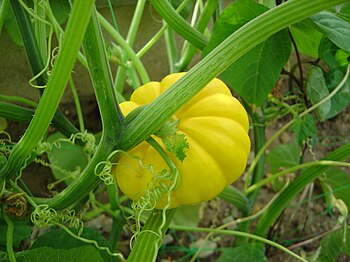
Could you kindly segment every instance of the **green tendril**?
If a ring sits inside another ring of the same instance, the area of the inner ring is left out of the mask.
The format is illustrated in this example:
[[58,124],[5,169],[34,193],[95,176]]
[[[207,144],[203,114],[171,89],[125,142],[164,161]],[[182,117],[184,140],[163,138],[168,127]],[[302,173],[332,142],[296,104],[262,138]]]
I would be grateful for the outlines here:
[[81,132],[71,135],[71,137],[67,139],[68,138],[62,138],[58,139],[52,143],[51,143],[44,141],[38,144],[34,150],[33,151],[36,155],[40,155],[46,152],[50,151],[54,148],[61,148],[62,144],[60,143],[65,142],[75,144],[77,139],[84,143],[83,150],[84,152],[87,156],[89,160],[90,160],[96,149],[95,138],[93,134],[89,133],[85,130],[84,132]]
[[[132,250],[132,245],[141,234],[148,232],[156,235],[158,239],[155,244],[155,250],[158,250],[160,241],[162,237],[162,230],[165,225],[166,221],[166,211],[170,208],[171,202],[171,192],[177,187],[179,179],[179,174],[177,168],[168,156],[162,147],[153,139],[149,138],[147,141],[162,157],[169,167],[170,171],[165,169],[159,172],[155,172],[152,165],[145,166],[140,158],[134,156],[132,157],[137,159],[141,167],[149,169],[153,175],[151,181],[148,183],[147,188],[144,193],[139,200],[133,202],[132,205],[133,215],[128,219],[135,219],[135,224],[131,228],[133,235],[130,241],[130,247]],[[165,206],[162,211],[162,221],[161,225],[158,229],[157,232],[148,230],[142,231],[141,221],[141,217],[144,212],[153,210],[160,199],[165,196],[167,196],[167,202]]]
[[0,153],[1,153],[6,157],[10,155],[12,148],[15,143],[13,142],[12,142],[10,134],[5,131],[0,131],[0,135],[4,135],[6,137],[2,139],[0,139]]
[[36,226],[40,227],[44,227],[48,226],[55,225],[58,223],[63,223],[68,225],[68,227],[78,229],[79,231],[78,235],[81,235],[83,228],[83,221],[82,221],[76,217],[75,212],[74,210],[70,210],[66,209],[59,211],[49,207],[48,205],[40,205],[35,208],[31,215],[31,220]]
[[[43,69],[37,74],[32,78],[29,81],[30,86],[34,87],[35,88],[45,88],[46,86],[47,85],[42,85],[44,86],[34,84],[34,83],[36,80],[37,79],[45,73],[48,75],[50,75],[49,70],[48,71],[50,64],[50,60],[51,62],[50,55],[51,57],[50,51],[48,51],[47,60],[47,61]],[[50,28],[48,40],[48,50],[52,49],[51,48],[51,45],[52,41],[53,29],[51,25]]]
[[81,237],[81,236],[75,234],[65,226],[59,223],[54,222],[53,224],[60,227],[67,233],[74,238],[85,243],[92,244],[99,250],[104,251],[105,251],[111,256],[119,257],[121,259],[119,260],[126,261],[121,253],[112,253],[108,247],[101,247],[97,242],[97,241]]
[[[107,160],[108,161],[103,161],[97,164],[94,171],[96,176],[97,176],[103,181],[105,185],[111,185],[115,183],[114,178],[112,174],[111,175],[112,168],[114,164]],[[101,168],[101,171],[99,173],[98,169],[99,171]],[[103,166],[102,169],[101,166]]]
[[[112,253],[108,247],[102,247],[94,240],[92,240],[81,237],[83,230],[83,222],[77,218],[74,210],[70,210],[66,209],[59,211],[49,207],[48,205],[38,205],[31,215],[31,220],[36,226],[41,227],[51,226],[53,225],[61,227],[64,231],[74,238],[83,242],[87,243],[92,244],[98,249],[107,252],[110,256],[114,256],[119,257],[123,261],[125,260],[121,253]],[[78,234],[74,234],[69,228],[74,228],[78,230]],[[68,227],[64,225],[65,223]]]

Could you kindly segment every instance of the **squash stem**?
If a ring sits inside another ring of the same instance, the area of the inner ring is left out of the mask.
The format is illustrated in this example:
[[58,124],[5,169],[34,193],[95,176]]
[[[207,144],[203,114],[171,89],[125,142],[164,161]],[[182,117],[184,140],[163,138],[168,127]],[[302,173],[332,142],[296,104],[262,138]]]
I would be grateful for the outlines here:
[[[159,246],[163,236],[168,228],[171,221],[175,214],[176,209],[170,209],[165,212],[162,210],[153,210],[152,214],[150,215],[139,236],[136,241],[135,245],[132,250],[128,258],[128,262],[138,262],[136,261],[151,262],[156,261],[156,258],[158,251]],[[162,235],[159,235],[159,230],[161,230]],[[163,222],[165,218],[165,223]]]
[[[265,132],[264,117],[255,112],[250,114],[253,122],[254,147],[254,152],[259,152],[265,143]],[[259,159],[255,167],[251,177],[247,177],[248,181],[248,185],[253,185],[259,182],[263,179],[264,175],[265,163],[265,154],[262,154]],[[249,200],[250,207],[247,211],[242,213],[243,217],[251,215],[252,209],[254,207],[259,191],[258,189],[247,194],[248,202]],[[250,225],[250,221],[241,224],[240,225],[238,230],[246,232],[248,230]],[[242,244],[242,242],[246,242],[249,238],[237,238],[236,243],[238,244]]]

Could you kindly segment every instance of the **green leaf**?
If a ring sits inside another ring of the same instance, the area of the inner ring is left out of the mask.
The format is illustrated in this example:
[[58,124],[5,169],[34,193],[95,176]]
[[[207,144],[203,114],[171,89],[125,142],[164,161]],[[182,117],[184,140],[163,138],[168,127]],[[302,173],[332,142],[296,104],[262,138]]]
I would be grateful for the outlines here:
[[335,59],[340,66],[342,67],[346,67],[349,63],[348,58],[349,60],[350,54],[350,53],[340,49],[338,50],[337,50],[335,55]]
[[291,35],[292,34],[297,46],[299,52],[312,57],[314,58],[318,58],[318,52],[320,43],[322,39],[323,35],[318,29],[314,22],[310,19],[309,18],[297,23],[290,26]]
[[197,227],[202,217],[202,205],[200,204],[198,205],[182,206],[178,208],[176,212],[172,221],[173,224],[179,225],[193,227]]
[[250,204],[248,198],[245,196],[237,189],[233,186],[229,185],[231,186],[226,187],[219,195],[220,198],[234,205],[240,210],[247,213],[250,208]]
[[[289,57],[291,49],[290,39],[287,30],[282,30],[255,47],[227,68],[221,75],[224,81],[234,90],[247,102],[258,106],[263,104],[267,96],[271,91],[277,82],[280,72]],[[225,8],[214,27],[212,35],[208,45],[203,52],[203,56],[206,55],[230,35],[251,20],[268,10],[267,7],[258,4],[250,0],[239,0]]]
[[44,247],[31,250],[27,251],[19,252],[16,255],[17,262],[28,262],[32,261],[51,262],[71,261],[78,262],[94,261],[95,262],[102,262],[104,261],[98,252],[94,247],[90,246],[84,246],[68,249],[56,249],[48,247]]
[[186,149],[190,148],[189,147],[189,145],[186,139],[186,138],[185,134],[183,134],[175,133],[175,134],[169,137],[162,140],[167,150],[168,151],[172,153],[181,161],[183,161],[186,157]]
[[[52,148],[52,150],[47,152],[48,158],[51,164],[51,169],[53,174],[57,180],[65,178],[72,172],[79,170],[81,170],[86,166],[88,162],[88,158],[83,148],[79,145],[73,144],[72,142],[64,141],[60,141],[58,146],[54,145]],[[53,143],[59,139],[65,137],[59,133],[55,133],[49,136],[47,140],[49,143]],[[72,182],[74,178],[72,177],[65,180],[66,183],[68,184]]]
[[265,252],[264,245],[260,243],[252,243],[250,244],[246,244],[231,248],[226,248],[222,249],[224,250],[220,257],[218,258],[217,262],[229,262],[233,261],[248,262],[260,262],[267,261],[267,259],[265,255]]
[[[348,59],[344,57],[344,51],[340,49],[328,39],[323,39],[320,45],[319,51],[319,55],[322,60],[328,65],[329,71],[327,72],[323,72],[325,81],[327,86],[328,90],[331,91],[336,87],[343,78],[345,73],[344,72],[343,63]],[[339,91],[339,92],[332,97],[330,101],[331,107],[327,115],[324,116],[323,120],[333,117],[343,110],[350,102],[350,79],[344,84],[344,85]]]
[[[189,16],[193,9],[195,2],[196,1],[192,0],[188,2],[185,7],[181,10],[180,14],[183,18],[187,18]],[[175,10],[183,3],[183,0],[170,0],[171,5],[172,5]]]
[[[295,143],[288,144],[282,144],[273,148],[269,153],[266,158],[266,162],[269,166],[270,170],[272,174],[281,171],[299,164],[300,156],[300,147]],[[274,191],[280,190],[285,184],[285,175],[272,181],[271,185]]]
[[350,38],[350,25],[348,22],[332,13],[331,12],[323,11],[311,17],[311,18],[315,23],[323,32],[330,40],[343,50],[350,51],[350,44],[349,46]]
[[[13,244],[13,245],[16,249],[20,244],[22,240],[25,240],[30,238],[32,231],[32,227],[29,222],[25,220],[21,220],[13,219],[13,217],[11,217],[12,220],[14,225]],[[6,239],[7,225],[5,221],[2,216],[1,214],[0,217],[0,247],[5,247],[6,245]]]
[[161,138],[164,144],[167,151],[172,153],[181,161],[185,160],[186,155],[186,151],[189,147],[189,145],[186,139],[185,134],[181,134],[177,133],[177,127],[179,123],[178,119],[177,121],[170,120],[163,124],[162,127],[154,134]]
[[70,11],[70,6],[69,1],[63,0],[56,0],[54,1],[50,1],[51,8],[54,15],[56,19],[59,24],[63,24],[67,19],[69,15]]
[[297,117],[291,129],[294,132],[296,140],[299,146],[303,145],[303,142],[308,140],[308,139],[316,137],[317,130],[315,118],[310,114],[306,114],[303,118]]
[[350,256],[350,232],[348,227],[342,227],[337,230],[331,233],[322,239],[318,250],[316,256],[311,261],[324,262],[328,262],[337,261],[337,257],[343,254]]
[[[106,251],[97,249],[91,244],[83,242],[71,236],[62,229],[58,229],[56,230],[52,230],[42,235],[34,242],[32,246],[32,251],[44,247],[48,247],[52,248],[56,250],[65,250],[84,246],[88,246],[93,248],[100,254],[104,261],[116,261]],[[81,236],[81,237],[92,240],[96,241],[100,247],[106,247],[110,248],[109,243],[100,233],[95,230],[85,227]],[[73,232],[77,233],[74,229]]]
[[6,261],[7,262],[8,260],[7,252],[0,251],[0,261]]
[[327,38],[324,38],[321,42],[319,48],[319,58],[325,62],[329,67],[330,71],[338,69],[341,66],[335,58],[336,53],[339,49],[334,43]]
[[280,169],[286,169],[295,166],[299,164],[300,156],[300,147],[295,143],[291,143],[287,144],[282,144],[275,147],[271,150],[267,156],[266,160],[269,166],[272,173],[276,173],[280,171],[282,170]]
[[[350,79],[349,77],[343,86],[331,99],[331,108],[327,115],[325,116],[325,120],[331,118],[335,116],[346,108],[346,107],[350,102]],[[344,77],[344,73],[340,70],[336,70],[332,72],[327,74],[326,75],[326,79],[328,87],[330,91],[334,89]]]
[[348,174],[341,169],[339,168],[333,168],[329,170],[328,169],[325,173],[325,177],[320,181],[329,185],[331,189],[331,193],[329,190],[325,191],[325,194],[334,194],[334,196],[338,199],[339,199],[343,200],[349,210],[350,210],[350,178]]
[[348,22],[350,22],[350,3],[345,3],[341,5],[336,7],[334,11],[335,14],[339,17],[347,21]]
[[[314,105],[329,95],[329,91],[326,85],[324,77],[322,70],[318,67],[312,67],[310,70],[307,84],[306,89],[308,97],[311,101],[312,104]],[[331,100],[328,99],[323,103],[316,109],[319,116],[321,120],[324,120],[329,113],[331,109]]]
[[23,46],[23,40],[14,14],[12,8],[9,8],[9,12],[6,14],[4,22],[4,26],[8,34],[12,40],[15,44]]
[[276,7],[276,1],[274,0],[263,0],[263,4],[269,8],[271,9],[272,8]]

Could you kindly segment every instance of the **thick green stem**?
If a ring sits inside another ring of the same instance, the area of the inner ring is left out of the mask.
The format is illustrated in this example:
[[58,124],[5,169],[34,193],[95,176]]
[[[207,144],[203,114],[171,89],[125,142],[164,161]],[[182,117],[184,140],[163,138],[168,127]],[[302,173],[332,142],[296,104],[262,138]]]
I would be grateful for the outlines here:
[[117,147],[117,141],[123,120],[123,116],[120,110],[114,91],[112,78],[105,50],[104,40],[98,23],[96,10],[93,10],[91,20],[87,28],[83,45],[94,89],[102,120],[102,134],[100,143],[91,161],[79,176],[64,190],[50,199],[37,199],[38,204],[47,204],[51,207],[60,209],[65,208],[82,199],[98,185],[100,178],[94,174],[102,170],[95,170],[96,166],[101,162],[107,159],[109,154]]
[[135,262],[141,261],[146,262],[151,262],[156,261],[156,257],[161,243],[162,238],[164,234],[168,228],[171,221],[174,215],[175,215],[176,209],[170,209],[164,214],[162,210],[153,210],[152,214],[148,218],[146,223],[138,237],[136,242],[127,260],[130,262],[136,261]]
[[[47,25],[38,19],[35,22],[34,26],[35,30],[35,35],[37,40],[38,46],[40,49],[41,56],[44,62],[45,61],[47,60],[47,49],[48,51],[47,42]],[[45,8],[43,4],[42,5],[41,0],[35,0],[34,3],[34,11],[37,16],[44,20],[45,20]]]
[[192,44],[198,48],[203,49],[207,44],[207,39],[199,31],[194,28],[181,16],[176,12],[168,1],[160,0],[151,0],[152,5],[167,23],[172,28],[179,34],[182,36]]
[[[201,33],[203,33],[207,27],[210,20],[218,5],[218,0],[210,0],[206,2],[203,12],[200,17],[196,25],[196,29]],[[187,45],[183,55],[182,54],[181,59],[177,65],[178,71],[183,71],[188,65],[198,49],[194,46],[192,45]]]
[[[265,142],[265,129],[264,120],[262,116],[256,112],[251,114],[252,119],[253,123],[254,145],[254,152],[259,152],[262,147],[264,146]],[[250,180],[247,185],[252,185],[257,183],[263,179],[265,171],[265,154],[262,154],[253,172],[252,176],[247,178]],[[242,216],[245,217],[251,215],[252,209],[254,207],[259,190],[253,191],[246,196],[249,200],[250,207],[248,211],[243,213]],[[250,220],[240,224],[237,230],[246,232],[249,230]],[[237,238],[236,243],[237,245],[241,244],[247,240],[247,238],[241,239],[243,238]]]
[[3,27],[3,23],[5,19],[5,15],[7,14],[9,7],[9,0],[3,0],[1,4],[0,11],[0,34],[1,32]]
[[107,191],[110,207],[110,209],[114,212],[115,212],[119,209],[119,211],[118,215],[112,216],[112,230],[111,230],[109,239],[113,250],[116,246],[119,240],[124,226],[126,222],[121,210],[119,208],[118,197],[117,185],[115,184],[110,184],[112,185],[107,185]]
[[[265,142],[265,122],[262,116],[258,115],[258,113],[253,113],[252,117],[253,123],[254,145],[254,152],[259,152],[262,147],[264,146]],[[265,171],[265,154],[262,154],[254,170],[253,174],[249,183],[249,185],[252,185],[257,183],[263,179]],[[254,206],[257,197],[259,192],[257,189],[256,191],[249,193],[247,196],[250,201],[251,205]]]
[[69,77],[74,65],[84,34],[94,2],[93,0],[87,0],[83,2],[79,1],[75,1],[73,5],[69,21],[68,22],[66,32],[63,38],[62,45],[50,78],[48,82],[43,95],[36,110],[35,114],[27,130],[21,139],[14,148],[5,167],[0,172],[0,185],[5,178],[8,178],[17,173],[24,164],[27,158],[46,133],[48,127],[54,116],[62,96]]
[[122,134],[121,149],[128,150],[147,138],[153,133],[181,107],[187,102],[215,77],[226,69],[230,65],[248,51],[271,35],[292,24],[302,20],[324,9],[346,2],[346,0],[319,0],[316,6],[314,2],[307,0],[299,0],[297,1],[289,1],[279,6],[264,13],[253,20],[246,24],[230,36],[201,61],[197,64],[183,77],[175,83],[141,111],[130,124],[125,127]]
[[16,262],[16,259],[15,254],[13,248],[13,240],[14,226],[12,221],[6,213],[6,211],[2,210],[3,211],[2,213],[5,220],[7,224],[6,239],[6,249],[8,256],[10,262]]
[[164,35],[166,46],[167,53],[168,57],[168,61],[170,70],[170,73],[178,72],[175,66],[178,60],[178,54],[174,32],[172,28],[168,28],[165,32]]

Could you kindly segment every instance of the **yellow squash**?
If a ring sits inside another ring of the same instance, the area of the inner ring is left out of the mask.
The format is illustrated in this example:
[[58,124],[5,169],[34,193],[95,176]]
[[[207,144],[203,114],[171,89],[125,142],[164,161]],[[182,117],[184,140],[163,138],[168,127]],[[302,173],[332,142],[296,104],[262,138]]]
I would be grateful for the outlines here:
[[[169,152],[169,156],[175,164],[179,172],[179,183],[175,190],[171,192],[171,208],[183,205],[194,204],[209,200],[222,192],[224,188],[236,180],[244,171],[250,149],[250,141],[248,135],[248,118],[245,110],[238,100],[233,97],[225,84],[218,79],[214,79],[184,106],[177,111],[173,118],[179,121],[177,129],[180,134],[185,134],[189,147],[186,153],[187,157],[182,162]],[[113,171],[122,192],[133,200],[137,200],[144,195],[148,188],[153,175],[150,170],[141,166],[138,160],[126,155],[121,155]],[[138,88],[132,95],[130,101],[124,102],[120,105],[124,115],[126,115],[136,108],[149,103],[184,75],[184,73],[177,73],[166,76],[161,82],[150,82]],[[152,164],[156,173],[165,169],[169,169],[160,155],[146,142],[142,142],[128,153],[140,158],[145,166]],[[163,196],[157,203],[156,208],[163,208],[167,203],[167,197]],[[164,147],[160,139],[153,135],[157,142]]]

